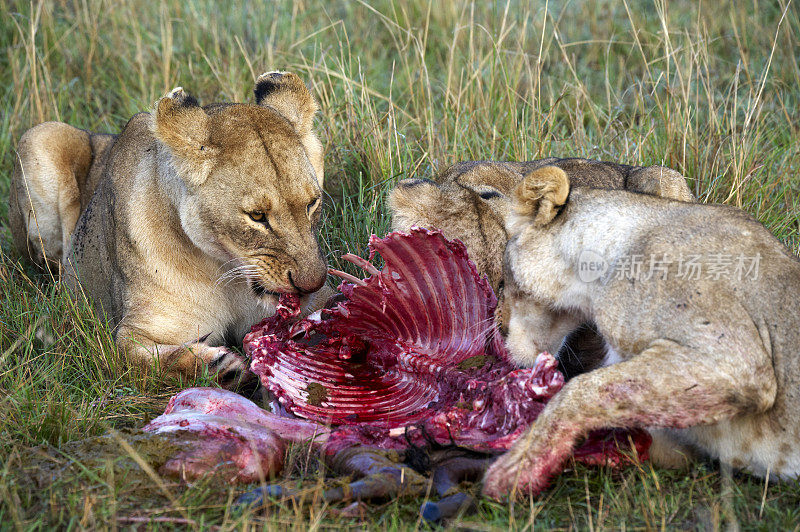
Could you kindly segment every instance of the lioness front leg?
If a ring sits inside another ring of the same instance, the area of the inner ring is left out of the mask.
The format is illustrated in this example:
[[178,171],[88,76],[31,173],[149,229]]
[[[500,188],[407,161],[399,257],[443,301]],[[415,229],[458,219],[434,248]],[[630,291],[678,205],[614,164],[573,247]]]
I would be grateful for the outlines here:
[[575,377],[554,397],[527,433],[487,471],[483,490],[486,495],[497,499],[527,493],[537,494],[547,486],[552,475],[559,471],[579,439],[591,430],[608,427],[660,427],[683,428],[699,425],[713,424],[740,414],[763,412],[773,404],[776,392],[774,372],[771,381],[773,385],[765,385],[765,373],[772,371],[767,354],[763,349],[748,352],[744,349],[712,355],[689,348],[670,340],[660,339],[632,359]]
[[217,378],[221,385],[226,388],[235,388],[240,384],[250,380],[254,376],[249,372],[246,358],[225,347],[214,347],[200,341],[177,345],[159,344],[140,335],[134,336],[122,328],[117,336],[117,343],[124,352],[129,361],[145,370],[155,369],[165,375],[194,379],[206,370]]

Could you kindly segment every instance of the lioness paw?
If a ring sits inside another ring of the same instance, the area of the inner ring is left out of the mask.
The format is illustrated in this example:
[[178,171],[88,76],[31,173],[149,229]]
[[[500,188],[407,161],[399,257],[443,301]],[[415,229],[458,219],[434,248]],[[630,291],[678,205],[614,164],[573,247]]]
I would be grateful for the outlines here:
[[561,461],[554,455],[547,453],[532,460],[524,456],[520,456],[512,450],[499,458],[487,471],[484,478],[482,493],[486,496],[499,501],[518,498],[530,495],[537,496],[549,485],[552,477],[559,469]]
[[241,355],[225,347],[219,347],[212,350],[210,359],[206,362],[210,372],[216,374],[219,381],[225,388],[234,388],[253,379],[254,375],[249,371],[247,359]]

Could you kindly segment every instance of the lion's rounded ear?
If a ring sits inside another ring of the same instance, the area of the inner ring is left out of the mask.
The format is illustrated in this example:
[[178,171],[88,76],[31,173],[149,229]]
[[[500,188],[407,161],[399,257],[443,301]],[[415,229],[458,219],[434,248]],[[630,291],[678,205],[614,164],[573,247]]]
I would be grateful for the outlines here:
[[673,199],[686,202],[694,202],[695,199],[688,186],[685,177],[677,171],[667,167],[661,166],[650,166],[634,171],[629,175],[626,188],[631,190],[665,198]]
[[156,103],[153,115],[152,130],[156,139],[163,143],[176,158],[176,167],[183,178],[195,185],[202,184],[207,176],[210,165],[210,157],[213,151],[209,143],[210,134],[209,117],[194,97],[185,92],[181,87],[176,87]]
[[439,211],[443,200],[441,190],[435,182],[429,179],[421,178],[409,178],[398,181],[395,187],[388,195],[387,203],[392,216],[392,224],[393,230],[407,231],[413,226],[420,226],[425,227],[429,225]]
[[560,207],[566,203],[569,193],[569,180],[567,174],[560,168],[553,166],[547,166],[531,171],[513,191],[513,208],[516,214],[520,216],[533,218],[534,225],[546,225],[555,218]]
[[274,71],[261,74],[257,79],[254,89],[255,98],[258,105],[269,107],[274,109],[292,123],[298,134],[303,135],[310,132],[313,124],[313,118],[319,107],[317,102],[301,79],[296,74],[289,72]]

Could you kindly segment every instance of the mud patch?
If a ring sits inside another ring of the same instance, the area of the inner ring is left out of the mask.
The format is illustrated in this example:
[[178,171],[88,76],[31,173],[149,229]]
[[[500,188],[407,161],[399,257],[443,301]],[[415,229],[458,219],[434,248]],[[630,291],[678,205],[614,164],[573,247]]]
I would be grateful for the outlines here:
[[477,355],[466,359],[457,364],[457,368],[463,371],[466,371],[472,369],[479,369],[491,364],[495,361],[495,357],[490,355]]
[[[97,470],[131,481],[140,481],[152,485],[155,483],[138,462],[143,462],[156,471],[182,448],[178,443],[167,437],[145,433],[139,430],[126,429],[118,432],[114,435],[110,434],[69,442],[58,448],[48,445],[42,445],[24,451],[18,454],[20,482],[30,484],[39,490],[62,482],[72,483],[91,475],[90,472]],[[126,450],[126,443],[133,452]]]
[[316,406],[321,406],[323,402],[328,401],[328,391],[326,387],[319,383],[309,383],[306,389],[307,397],[306,401],[309,405]]

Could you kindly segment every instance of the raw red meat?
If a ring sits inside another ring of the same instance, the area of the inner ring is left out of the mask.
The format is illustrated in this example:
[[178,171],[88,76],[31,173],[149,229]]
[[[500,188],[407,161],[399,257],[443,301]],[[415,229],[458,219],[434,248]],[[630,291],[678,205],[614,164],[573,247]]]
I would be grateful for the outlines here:
[[228,480],[246,483],[266,479],[281,471],[283,465],[284,449],[283,440],[324,442],[328,436],[328,430],[318,424],[298,419],[290,419],[267,412],[243,397],[230,391],[210,388],[192,388],[181,392],[171,399],[164,414],[153,420],[142,429],[147,432],[169,436],[178,440],[183,448],[181,452],[167,461],[159,471],[164,474],[192,480],[212,471],[219,472],[227,476]]
[[195,428],[214,423],[218,427],[226,426],[233,430],[258,437],[264,429],[275,434],[284,440],[295,442],[309,442],[323,443],[329,437],[329,429],[317,423],[275,414],[258,407],[255,403],[232,391],[214,388],[192,388],[181,391],[171,398],[164,413],[146,425],[143,430],[152,432],[161,433],[184,430],[201,430]]
[[[381,239],[373,236],[370,241],[370,262],[377,251],[386,263],[381,271],[361,257],[344,256],[371,275],[364,280],[336,272],[348,280],[339,287],[346,300],[334,308],[295,322],[300,312],[297,297],[283,296],[276,315],[253,327],[243,344],[252,361],[251,369],[291,414],[340,427],[332,432],[327,448],[329,454],[358,443],[385,448],[408,448],[409,442],[420,445],[432,440],[484,451],[504,451],[534,421],[549,400],[565,383],[551,354],[541,353],[534,368],[514,369],[492,319],[497,300],[485,279],[479,276],[462,243],[446,240],[438,230],[413,229],[409,234],[394,232]],[[622,461],[617,444],[628,447],[625,431],[607,431],[589,436],[593,447],[577,451],[575,456],[590,463]],[[650,438],[642,431],[632,432],[639,457],[645,457]]]

